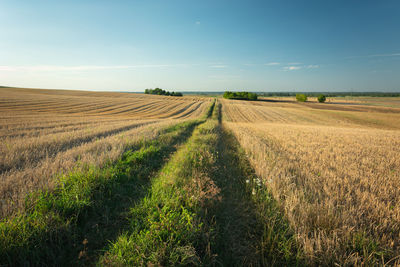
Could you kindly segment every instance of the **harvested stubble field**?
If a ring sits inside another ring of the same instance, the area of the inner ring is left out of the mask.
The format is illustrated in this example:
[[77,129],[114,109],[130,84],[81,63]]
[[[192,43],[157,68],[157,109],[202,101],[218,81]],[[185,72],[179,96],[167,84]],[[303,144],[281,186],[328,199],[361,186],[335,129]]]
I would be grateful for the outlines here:
[[0,246],[0,265],[58,266],[62,265],[139,266],[214,265],[235,266],[398,265],[400,252],[400,209],[397,204],[400,200],[400,110],[392,104],[364,105],[356,99],[348,102],[320,104],[313,102],[299,104],[288,99],[262,99],[258,101],[217,100],[204,97],[173,97],[120,93],[0,88],[0,191],[1,197]]
[[250,159],[252,165],[278,203],[296,234],[296,238],[304,253],[306,260],[311,264],[369,265],[382,264],[395,265],[399,264],[400,246],[400,171],[400,108],[378,107],[359,105],[350,105],[307,103],[302,104],[286,102],[244,102],[223,100],[223,116],[225,124],[232,131]]
[[210,104],[209,100],[194,97],[170,98],[124,93],[104,93],[79,91],[0,88],[0,192],[1,202],[0,216],[8,215],[23,205],[26,194],[37,189],[50,188],[54,186],[54,176],[61,173],[67,173],[71,170],[89,165],[101,166],[110,161],[113,161],[139,140],[155,138],[159,130],[180,121],[196,118],[202,115]]

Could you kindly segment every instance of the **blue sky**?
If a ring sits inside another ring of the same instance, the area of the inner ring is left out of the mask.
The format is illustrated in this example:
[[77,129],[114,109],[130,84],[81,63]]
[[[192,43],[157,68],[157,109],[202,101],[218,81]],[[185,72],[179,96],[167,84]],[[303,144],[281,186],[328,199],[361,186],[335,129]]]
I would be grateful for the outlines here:
[[22,0],[0,0],[0,85],[46,88],[129,91],[142,91],[146,88],[160,87],[168,90],[205,91],[241,90],[264,91],[400,91],[400,0],[315,1],[283,0],[278,1],[166,0],[111,1],[99,0],[62,1]]

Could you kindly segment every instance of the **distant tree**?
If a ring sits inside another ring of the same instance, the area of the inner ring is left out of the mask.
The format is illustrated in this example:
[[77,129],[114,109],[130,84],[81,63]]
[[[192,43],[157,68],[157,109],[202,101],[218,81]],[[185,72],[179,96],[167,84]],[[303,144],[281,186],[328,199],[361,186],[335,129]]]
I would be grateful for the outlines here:
[[247,96],[249,100],[257,100],[258,98],[257,94],[255,93],[247,93]]
[[318,102],[323,103],[326,101],[326,96],[322,94],[321,93],[318,97]]
[[182,96],[182,93],[178,93],[172,92],[172,93],[168,91],[164,90],[160,88],[157,88],[153,89],[145,89],[145,94],[153,94],[158,95],[175,96]]
[[156,88],[153,90],[154,94],[161,95],[165,95],[165,91],[164,90],[159,88]]
[[223,95],[224,98],[229,99],[247,100],[257,100],[258,97],[256,93],[244,92],[237,92],[225,91]]
[[307,96],[304,94],[296,94],[296,100],[299,102],[303,102],[307,101]]
[[225,91],[223,95],[224,98],[229,99],[233,98],[234,97],[234,93],[230,91]]

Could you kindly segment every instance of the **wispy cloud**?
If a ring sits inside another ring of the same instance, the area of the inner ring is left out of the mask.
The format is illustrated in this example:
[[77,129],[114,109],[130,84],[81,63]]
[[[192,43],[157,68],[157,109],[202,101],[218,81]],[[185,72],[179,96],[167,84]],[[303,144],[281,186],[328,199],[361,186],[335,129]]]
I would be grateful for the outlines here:
[[49,65],[24,66],[0,66],[0,71],[36,71],[40,72],[41,71],[45,72],[58,71],[83,71],[106,70],[121,70],[126,69],[149,68],[154,68],[177,67],[183,67],[192,66],[189,64],[151,64],[147,65],[87,65],[71,66]]
[[390,70],[372,70],[369,72],[375,74],[380,73],[391,73],[394,71]]
[[202,23],[200,21],[196,21],[195,23],[196,25],[200,25]]
[[242,77],[239,75],[209,75],[208,78],[217,79],[236,79]]
[[263,65],[269,66],[273,66],[280,65],[280,63],[278,62],[268,62],[270,63],[266,63]]
[[292,63],[287,63],[287,65],[300,65],[304,63],[296,62],[290,62]]
[[225,65],[212,65],[208,67],[212,68],[226,68],[229,66]]
[[393,53],[391,54],[379,54],[369,55],[366,57],[393,57],[400,56],[400,53]]
[[282,69],[286,71],[291,71],[303,69],[302,68],[301,66],[287,66],[282,68]]
[[320,67],[320,65],[300,65],[292,66],[294,65],[290,66],[291,65],[287,66],[286,66],[282,68],[282,70],[287,71],[292,71],[304,69],[316,69]]
[[390,53],[386,54],[373,54],[369,55],[353,56],[347,57],[347,59],[365,58],[369,58],[384,57],[395,57],[400,56],[400,53]]

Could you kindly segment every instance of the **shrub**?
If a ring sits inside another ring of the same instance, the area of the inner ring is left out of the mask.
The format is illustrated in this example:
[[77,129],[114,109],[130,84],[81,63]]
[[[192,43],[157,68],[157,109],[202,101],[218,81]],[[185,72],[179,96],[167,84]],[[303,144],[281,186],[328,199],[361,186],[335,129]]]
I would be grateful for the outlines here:
[[258,97],[256,93],[244,92],[237,92],[225,91],[223,95],[224,98],[229,99],[247,100],[257,100]]
[[318,102],[323,103],[326,101],[326,96],[322,94],[321,93],[318,97]]
[[172,91],[171,96],[183,96],[182,93],[178,92],[173,92]]
[[304,102],[307,101],[307,96],[304,94],[296,94],[296,100],[300,102]]

